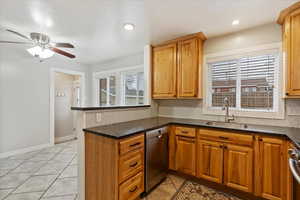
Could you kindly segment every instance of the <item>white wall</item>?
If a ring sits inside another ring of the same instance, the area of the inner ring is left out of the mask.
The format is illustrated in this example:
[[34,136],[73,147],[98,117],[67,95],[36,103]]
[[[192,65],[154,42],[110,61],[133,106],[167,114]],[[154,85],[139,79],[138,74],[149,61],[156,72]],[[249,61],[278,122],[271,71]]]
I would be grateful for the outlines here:
[[85,66],[82,66],[73,61],[67,59],[57,55],[54,57],[41,63],[36,59],[32,57],[26,52],[24,48],[15,47],[11,45],[4,45],[0,47],[0,105],[0,157],[7,155],[16,151],[37,146],[49,144],[50,140],[49,125],[49,78],[50,68],[61,68],[84,72],[87,70]]
[[[204,54],[223,52],[229,50],[240,49],[266,44],[277,43],[282,41],[281,34],[281,27],[274,23],[272,23],[234,33],[214,38],[208,39],[204,44]],[[203,109],[203,104],[202,100],[158,100],[159,108],[159,116],[186,118],[200,119],[207,120],[224,120],[224,116],[208,115],[203,114],[202,107]],[[252,118],[247,118],[237,117],[236,122],[244,123],[263,124],[282,126],[296,127],[300,127],[300,100],[286,100],[286,106],[285,119],[283,120],[266,119]]]

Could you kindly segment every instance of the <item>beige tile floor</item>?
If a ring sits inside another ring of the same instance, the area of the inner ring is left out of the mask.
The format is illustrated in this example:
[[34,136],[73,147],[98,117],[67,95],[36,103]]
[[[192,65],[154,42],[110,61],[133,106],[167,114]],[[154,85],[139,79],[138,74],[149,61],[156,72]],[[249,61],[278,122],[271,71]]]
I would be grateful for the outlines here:
[[[77,145],[75,140],[70,142],[62,143],[50,148],[46,148],[39,151],[31,152],[2,159],[0,159],[0,200],[77,200]],[[161,184],[146,197],[141,200],[170,200],[174,199],[185,183],[190,182],[182,178],[171,174],[170,173],[165,181]]]
[[171,200],[179,190],[185,181],[183,178],[173,175],[170,174],[165,181],[156,188],[146,197],[142,200]]
[[77,199],[77,146],[76,141],[66,142],[67,143],[58,144],[53,147],[43,149],[39,151],[31,152],[2,159],[0,159],[0,200],[57,200],[73,200]]

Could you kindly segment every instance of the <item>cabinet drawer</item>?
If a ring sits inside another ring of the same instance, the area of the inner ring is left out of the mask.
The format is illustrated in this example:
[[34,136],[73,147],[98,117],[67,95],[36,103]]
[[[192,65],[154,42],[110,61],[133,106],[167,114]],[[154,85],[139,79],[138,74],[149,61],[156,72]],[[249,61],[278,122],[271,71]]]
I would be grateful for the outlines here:
[[175,130],[175,134],[177,135],[189,137],[195,137],[196,135],[196,130],[195,128],[185,127],[176,127]]
[[143,134],[141,135],[140,135],[128,138],[125,139],[120,141],[120,154],[122,155],[127,153],[128,152],[144,147],[144,134]]
[[250,135],[236,133],[234,132],[226,131],[211,129],[199,129],[198,139],[208,139],[221,142],[225,142],[243,145],[251,146],[253,143],[253,135],[249,134]]
[[133,176],[144,169],[144,151],[145,150],[141,149],[126,154],[120,157],[119,164],[119,183],[121,183]]
[[119,200],[135,200],[144,190],[144,179],[142,171],[135,176],[122,184],[119,187]]

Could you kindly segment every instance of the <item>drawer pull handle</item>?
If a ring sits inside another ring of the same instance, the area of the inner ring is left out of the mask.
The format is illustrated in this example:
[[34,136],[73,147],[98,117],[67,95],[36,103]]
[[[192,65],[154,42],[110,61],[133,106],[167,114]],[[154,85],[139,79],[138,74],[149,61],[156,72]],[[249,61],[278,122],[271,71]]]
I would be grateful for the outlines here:
[[132,193],[135,192],[138,188],[138,186],[136,186],[132,189],[128,191]]
[[226,140],[230,139],[228,137],[220,136],[219,137],[221,139]]
[[130,147],[132,147],[137,146],[141,144],[141,142],[136,142],[138,143],[131,144]]
[[188,134],[190,132],[186,131],[180,131],[184,134]]
[[136,166],[138,163],[139,162],[136,162],[130,165],[131,168]]

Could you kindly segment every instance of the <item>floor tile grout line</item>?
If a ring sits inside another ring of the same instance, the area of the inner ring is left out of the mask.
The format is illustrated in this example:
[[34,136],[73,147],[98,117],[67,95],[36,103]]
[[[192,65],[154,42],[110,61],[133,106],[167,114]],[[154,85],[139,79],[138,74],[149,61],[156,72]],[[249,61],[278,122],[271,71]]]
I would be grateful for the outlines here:
[[[5,200],[10,195],[14,193],[12,192],[14,192],[22,185],[28,180],[32,177],[34,176],[34,171],[32,174],[27,172],[22,172],[25,174],[30,174],[28,178],[24,180],[24,181],[14,188],[10,192],[3,200]],[[37,154],[27,159],[23,160],[22,161],[18,166],[12,169],[5,175],[8,175],[9,173],[14,174],[23,174],[21,173],[11,173],[12,171],[16,169],[23,164],[29,161],[29,159],[33,158],[34,157],[38,154],[42,152],[44,150],[40,150],[40,151],[36,153]],[[40,167],[36,170],[36,172],[38,171],[50,161],[49,159],[49,161],[45,161],[45,164]],[[62,150],[59,152],[56,153],[59,154]],[[39,161],[35,161],[36,162],[41,162]],[[30,161],[30,162],[34,162],[34,161]],[[64,167],[63,171],[65,169]]]
[[[10,195],[14,193],[12,192],[14,192],[22,185],[28,180],[35,175],[33,175],[34,173],[34,171],[31,175],[31,173],[27,173],[30,174],[28,178],[20,184],[18,184],[18,186],[13,189],[3,200],[4,200]],[[37,171],[47,164],[46,162],[45,164],[40,167],[35,171]]]
[[[39,199],[39,200],[42,199],[47,192],[54,183],[58,180],[60,175],[64,172],[71,162],[72,162],[73,158],[71,160],[67,165],[58,175],[55,179],[47,188],[44,192]],[[75,158],[75,155],[74,156]]]
[[[37,176],[48,176],[46,175],[35,175],[35,173],[39,171],[41,168],[45,166],[59,154],[63,152],[63,150],[64,150],[71,147],[72,148],[74,148],[70,145],[63,145],[58,147],[61,148],[60,151],[56,152],[54,156],[49,160],[41,161],[39,161],[29,160],[35,157],[39,154],[40,155],[47,148],[40,150],[33,155],[26,159],[11,159],[11,161],[20,161],[20,163],[14,168],[8,170],[8,172],[4,175],[0,177],[1,178],[10,174],[27,174],[30,176],[15,187],[11,188],[4,189],[7,190],[12,190],[2,199],[4,200],[8,198],[11,195],[22,185],[31,178]],[[34,171],[36,172],[28,172],[12,173],[12,172],[26,162],[46,162],[43,164]],[[41,199],[44,195],[54,183],[56,181],[59,179],[63,179],[58,177],[65,171],[67,167],[71,166],[72,161],[74,160],[77,155],[77,153],[78,152],[74,151],[75,152],[72,159],[68,162],[67,161],[67,165],[57,174],[53,174],[53,175],[57,175],[56,177],[46,189],[39,199]],[[67,178],[75,178],[73,177],[64,177]],[[8,160],[11,157],[7,157]],[[32,193],[30,192],[25,192],[28,193]],[[20,193],[15,193],[18,194],[22,194]],[[42,192],[44,191],[40,191],[38,192]]]
[[179,188],[175,193],[170,200],[175,200],[175,199],[179,193],[186,184],[188,181],[189,180],[185,180]]

